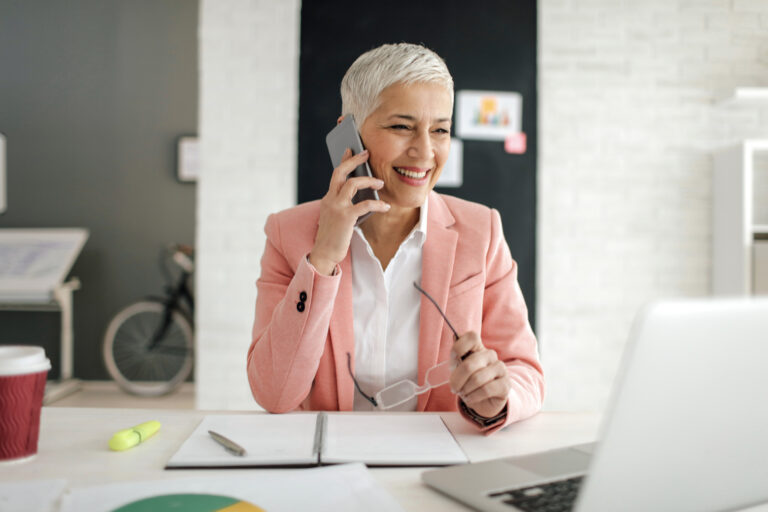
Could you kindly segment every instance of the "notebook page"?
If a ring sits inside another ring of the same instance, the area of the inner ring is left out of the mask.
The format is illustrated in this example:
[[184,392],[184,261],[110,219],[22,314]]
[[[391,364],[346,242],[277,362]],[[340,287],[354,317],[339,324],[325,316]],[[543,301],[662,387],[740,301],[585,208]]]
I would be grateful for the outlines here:
[[[316,414],[306,414],[302,413],[277,415],[256,413],[254,414],[222,415],[207,415],[167,463],[166,468],[205,467],[226,467],[241,466],[246,467],[315,465],[318,459],[313,454],[313,448]],[[247,451],[245,456],[235,456],[228,452],[208,434],[208,429],[221,434],[243,447]]]
[[361,413],[348,414],[338,413],[328,413],[326,435],[321,459],[323,463],[362,462],[370,466],[427,466],[465,463],[469,461],[438,414],[422,413],[389,413],[378,412],[369,414]]

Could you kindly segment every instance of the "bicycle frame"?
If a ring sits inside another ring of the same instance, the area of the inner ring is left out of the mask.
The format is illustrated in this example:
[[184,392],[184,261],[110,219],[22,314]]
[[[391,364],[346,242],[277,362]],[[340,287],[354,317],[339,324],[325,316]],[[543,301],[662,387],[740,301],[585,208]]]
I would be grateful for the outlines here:
[[[191,275],[188,271],[182,271],[174,287],[166,286],[166,297],[150,297],[150,299],[163,303],[164,309],[163,320],[153,335],[150,343],[147,349],[152,350],[156,349],[159,343],[164,337],[171,323],[171,318],[174,311],[178,310],[188,318],[193,325],[194,299],[186,283]],[[182,306],[183,303],[186,307]]]

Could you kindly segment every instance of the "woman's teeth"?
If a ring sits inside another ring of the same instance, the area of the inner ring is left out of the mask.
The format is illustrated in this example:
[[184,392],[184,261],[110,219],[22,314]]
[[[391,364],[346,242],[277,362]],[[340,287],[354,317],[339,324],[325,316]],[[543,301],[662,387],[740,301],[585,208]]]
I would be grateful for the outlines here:
[[428,171],[415,172],[400,168],[394,167],[397,172],[407,177],[415,179],[420,179],[425,177]]

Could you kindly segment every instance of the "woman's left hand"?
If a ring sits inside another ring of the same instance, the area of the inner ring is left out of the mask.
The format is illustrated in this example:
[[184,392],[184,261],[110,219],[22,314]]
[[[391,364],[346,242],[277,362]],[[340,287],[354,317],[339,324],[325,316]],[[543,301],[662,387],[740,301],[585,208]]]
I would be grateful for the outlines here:
[[501,412],[507,403],[509,392],[511,388],[506,366],[503,362],[499,360],[496,351],[485,348],[479,335],[474,330],[464,334],[455,341],[452,350],[458,362],[457,366],[452,372],[449,381],[453,392],[457,394],[467,406],[483,417],[490,418]]

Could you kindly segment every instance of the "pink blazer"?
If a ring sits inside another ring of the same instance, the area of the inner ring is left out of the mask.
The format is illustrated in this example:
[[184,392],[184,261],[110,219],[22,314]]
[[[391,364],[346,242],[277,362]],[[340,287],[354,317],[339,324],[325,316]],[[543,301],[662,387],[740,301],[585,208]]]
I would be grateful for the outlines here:
[[[314,271],[306,258],[314,243],[320,208],[319,201],[313,201],[269,216],[265,228],[267,239],[257,286],[256,310],[251,345],[247,355],[247,370],[253,397],[268,411],[278,413],[300,409],[349,411],[353,409],[355,388],[347,367],[347,352],[351,353],[354,372],[353,304],[350,254],[339,264],[340,270],[335,276],[323,276]],[[482,205],[431,192],[429,198],[427,237],[423,248],[422,286],[439,303],[460,335],[470,330],[478,332],[487,348],[493,349],[507,366],[511,384],[506,421],[484,429],[471,420],[472,424],[489,433],[511,423],[531,416],[540,410],[544,392],[544,383],[535,337],[527,319],[527,309],[517,281],[517,268],[504,238],[499,213]],[[418,358],[418,384],[423,383],[426,370],[449,357],[453,341],[452,333],[432,304],[422,296]],[[417,410],[422,411],[458,411],[458,399],[445,384],[419,396]]]

